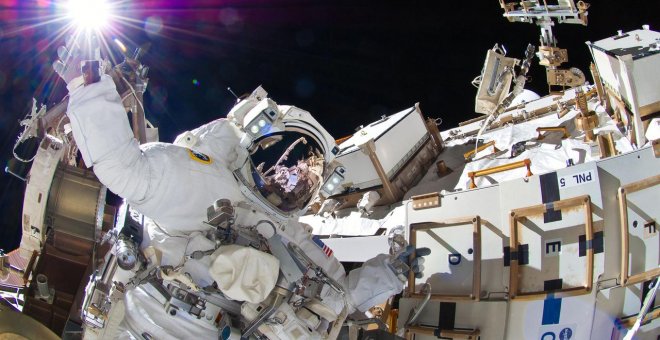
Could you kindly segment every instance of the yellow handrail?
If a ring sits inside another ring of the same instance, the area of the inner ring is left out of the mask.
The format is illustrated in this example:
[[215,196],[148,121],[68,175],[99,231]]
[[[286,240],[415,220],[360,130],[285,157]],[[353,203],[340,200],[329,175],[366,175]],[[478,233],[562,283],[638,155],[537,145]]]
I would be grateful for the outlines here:
[[621,236],[622,248],[621,257],[621,285],[624,286],[646,281],[656,277],[660,276],[660,268],[655,268],[645,272],[633,275],[628,275],[629,261],[629,242],[628,223],[627,194],[636,192],[660,184],[660,175],[656,175],[651,177],[635,182],[626,185],[619,188],[618,195],[620,214]]
[[[512,252],[518,251],[519,241],[518,225],[519,219],[529,216],[539,215],[544,213],[551,209],[558,210],[570,209],[579,206],[583,206],[585,214],[585,239],[587,244],[592,244],[593,238],[593,219],[589,194],[548,203],[536,205],[512,210],[509,217],[510,225],[510,248]],[[558,290],[551,292],[547,291],[531,292],[520,292],[518,288],[519,284],[519,272],[518,258],[511,257],[510,263],[509,294],[509,299],[526,300],[531,300],[544,299],[551,293],[556,297],[564,297],[581,295],[589,293],[592,289],[593,281],[594,251],[593,247],[587,247],[586,251],[587,261],[585,282],[583,286]]]
[[569,135],[566,127],[564,126],[558,126],[556,127],[540,127],[536,128],[537,134],[538,132],[537,140],[541,140],[545,138],[546,137],[542,135],[542,132],[563,132],[562,139],[568,138],[571,135]]
[[[493,153],[499,152],[500,151],[495,145],[495,141],[491,141],[489,142],[484,144],[476,148],[476,152],[479,152],[491,146],[493,146]],[[467,161],[475,155],[475,151],[474,149],[464,153],[464,157],[466,161]]]
[[[660,309],[658,308],[655,309],[651,311],[643,317],[642,324],[646,324],[660,317]],[[628,318],[619,319],[617,324],[619,324],[624,327],[629,329],[633,327],[637,320],[637,316],[633,316]]]
[[[472,247],[473,251],[473,269],[472,290],[470,294],[457,295],[437,294],[431,294],[431,300],[438,301],[457,301],[466,300],[479,301],[481,293],[481,225],[482,221],[479,215],[449,219],[437,222],[432,221],[428,222],[415,223],[410,225],[410,234],[409,241],[411,246],[416,247],[418,231],[428,231],[432,229],[459,225],[464,224],[472,224],[473,229],[472,233],[473,237],[473,243]],[[415,292],[415,274],[411,270],[409,274],[408,291],[407,296],[415,298],[423,298],[427,295]]]
[[533,175],[531,171],[531,159],[526,159],[524,160],[515,162],[507,164],[497,166],[473,172],[468,172],[468,178],[469,176],[471,181],[470,185],[470,189],[476,188],[475,178],[487,175],[501,172],[523,167],[527,167],[527,172],[526,177],[529,177]]

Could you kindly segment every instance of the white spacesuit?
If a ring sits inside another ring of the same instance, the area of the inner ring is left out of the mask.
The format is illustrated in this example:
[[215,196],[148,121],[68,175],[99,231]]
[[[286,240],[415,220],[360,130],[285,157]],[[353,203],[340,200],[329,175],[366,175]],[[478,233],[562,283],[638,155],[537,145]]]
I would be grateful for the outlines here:
[[[296,117],[297,131],[306,130],[299,124],[307,124],[313,127],[322,154],[320,158],[326,166],[332,157],[331,148],[335,146],[329,135],[308,113],[295,107],[279,106],[263,96],[266,92],[259,89],[235,106],[226,119],[219,119],[179,136],[177,144],[151,143],[140,145],[134,138],[114,83],[109,76],[102,76],[100,82],[74,88],[71,81],[68,112],[74,137],[86,165],[92,167],[99,180],[112,191],[122,197],[135,209],[154,220],[145,223],[147,236],[141,247],[151,246],[157,250],[160,266],[172,266],[183,284],[200,288],[216,285],[226,297],[255,304],[267,299],[278,279],[278,266],[282,259],[250,247],[220,244],[208,238],[208,233],[216,228],[208,224],[207,208],[220,198],[228,201],[235,210],[234,226],[255,229],[265,239],[272,239],[275,231],[283,244],[293,243],[345,292],[345,296],[325,285],[318,295],[324,307],[318,307],[314,314],[329,315],[321,319],[337,319],[355,310],[365,311],[402,290],[403,283],[390,267],[390,255],[379,255],[346,275],[341,265],[323,243],[312,239],[309,228],[296,221],[301,209],[282,209],[281,198],[256,199],[265,191],[256,189],[253,165],[248,150],[254,140],[242,122],[255,115],[274,112],[278,117]],[[218,338],[218,330],[212,322],[203,322],[187,317],[175,318],[166,313],[162,303],[140,285],[125,292],[125,313],[123,327],[132,337],[155,338]],[[310,190],[310,198],[317,193],[324,178],[320,177]],[[305,338],[303,333],[279,333],[275,331],[268,336],[281,338],[295,334]],[[273,131],[285,131],[288,127],[274,121]],[[315,175],[329,177],[328,168]],[[321,330],[324,324],[315,325]],[[308,330],[314,329],[307,323]]]

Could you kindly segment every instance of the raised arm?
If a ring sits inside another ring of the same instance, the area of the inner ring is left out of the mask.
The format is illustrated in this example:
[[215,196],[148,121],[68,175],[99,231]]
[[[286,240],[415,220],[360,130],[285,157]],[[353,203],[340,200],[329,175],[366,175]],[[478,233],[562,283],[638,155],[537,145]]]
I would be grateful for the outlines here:
[[115,193],[130,201],[137,202],[144,200],[153,177],[147,176],[152,172],[149,162],[140,149],[129,125],[127,117],[111,76],[103,75],[98,83],[78,87],[71,91],[67,113],[70,119],[75,140],[87,167],[92,167],[99,180]]

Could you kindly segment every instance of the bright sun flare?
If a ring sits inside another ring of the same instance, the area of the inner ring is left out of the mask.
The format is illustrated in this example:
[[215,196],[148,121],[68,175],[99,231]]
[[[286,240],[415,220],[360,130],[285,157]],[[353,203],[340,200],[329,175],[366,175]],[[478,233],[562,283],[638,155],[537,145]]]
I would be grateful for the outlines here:
[[69,0],[66,5],[67,11],[67,15],[77,27],[88,30],[98,30],[104,27],[108,24],[111,14],[111,9],[108,3],[103,0]]

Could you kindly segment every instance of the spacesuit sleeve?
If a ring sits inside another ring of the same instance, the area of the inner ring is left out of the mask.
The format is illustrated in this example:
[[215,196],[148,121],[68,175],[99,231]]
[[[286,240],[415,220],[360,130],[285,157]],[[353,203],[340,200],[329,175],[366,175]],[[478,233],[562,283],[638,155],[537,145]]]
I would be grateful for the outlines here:
[[[115,86],[114,82],[110,76],[103,75],[100,82],[80,87],[70,93],[67,114],[70,120],[74,138],[87,168],[94,166],[97,177],[112,191],[130,201],[138,202],[144,199],[151,181],[145,181],[151,171],[149,163],[142,153],[129,125],[127,115]],[[97,171],[97,168],[112,169],[112,171]]]
[[403,288],[403,284],[389,267],[388,263],[389,259],[389,255],[385,254],[381,254],[363,263],[361,267],[353,270],[349,273],[347,281],[348,287],[354,307],[363,312],[374,306],[385,302],[388,298],[401,292]]

